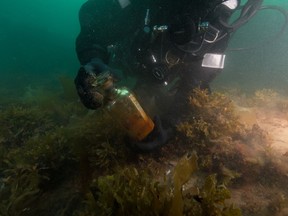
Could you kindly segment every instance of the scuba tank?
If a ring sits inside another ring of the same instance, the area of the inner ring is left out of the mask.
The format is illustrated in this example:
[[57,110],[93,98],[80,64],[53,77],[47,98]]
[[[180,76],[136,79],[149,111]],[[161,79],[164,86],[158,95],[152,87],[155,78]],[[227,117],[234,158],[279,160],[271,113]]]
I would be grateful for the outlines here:
[[105,109],[111,117],[117,121],[125,130],[130,138],[134,140],[140,141],[147,137],[147,135],[154,129],[154,124],[150,117],[147,115],[137,100],[135,96],[127,87],[115,88],[115,87],[110,90],[109,95],[108,94],[109,99],[105,106]]

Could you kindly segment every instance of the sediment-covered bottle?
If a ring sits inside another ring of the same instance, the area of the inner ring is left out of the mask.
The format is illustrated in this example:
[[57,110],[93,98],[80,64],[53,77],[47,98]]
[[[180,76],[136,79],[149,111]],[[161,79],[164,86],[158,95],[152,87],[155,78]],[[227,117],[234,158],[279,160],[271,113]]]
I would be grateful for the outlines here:
[[144,139],[154,128],[154,124],[150,117],[147,115],[137,100],[135,96],[129,89],[125,87],[119,88],[113,88],[109,94],[109,100],[106,104],[105,108],[112,118],[114,118],[126,131],[129,137],[135,140],[140,141]]

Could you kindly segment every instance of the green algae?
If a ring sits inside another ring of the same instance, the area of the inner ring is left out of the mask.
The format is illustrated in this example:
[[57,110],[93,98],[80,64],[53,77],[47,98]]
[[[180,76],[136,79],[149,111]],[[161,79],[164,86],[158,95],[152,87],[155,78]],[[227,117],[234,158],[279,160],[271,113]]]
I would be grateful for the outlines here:
[[234,111],[234,104],[228,97],[223,94],[219,93],[214,93],[210,94],[205,90],[195,89],[192,94],[190,98],[190,104],[192,112],[190,117],[189,115],[186,121],[181,122],[178,126],[179,131],[185,134],[185,136],[197,142],[208,141],[220,138],[227,135],[234,136],[242,131],[243,127]]
[[[225,215],[236,216],[241,215],[241,210],[230,204],[226,204],[226,200],[230,199],[230,191],[223,185],[217,185],[216,175],[208,176],[203,186],[193,185],[193,187],[198,189],[198,195],[190,188],[184,191],[183,187],[188,181],[192,179],[194,174],[198,168],[197,161],[197,155],[194,153],[188,156],[186,155],[181,158],[173,170],[170,178],[163,174],[163,179],[159,180],[155,180],[152,172],[148,170],[140,170],[134,167],[128,167],[113,174],[99,177],[93,181],[92,187],[94,192],[93,196],[89,195],[89,204],[81,212],[88,212],[87,208],[93,208],[92,212],[99,212],[99,215],[173,215],[177,216],[186,215],[213,215],[218,216]],[[202,197],[200,202],[193,197]],[[91,205],[92,200],[94,200],[94,204]]]
[[169,211],[169,215],[174,215],[176,216],[183,215],[184,203],[184,201],[182,197],[182,186],[190,179],[192,175],[198,168],[197,160],[197,156],[194,152],[192,155],[187,155],[181,158],[179,162],[177,164],[174,170],[173,177],[173,190],[174,194],[171,203],[171,207]]
[[[0,131],[0,159],[1,169],[0,182],[1,186],[0,195],[0,215],[45,215],[45,209],[51,208],[51,212],[62,215],[72,211],[74,215],[188,215],[203,215],[208,205],[211,212],[229,212],[236,211],[234,207],[227,206],[223,200],[230,198],[226,194],[227,190],[220,190],[215,179],[210,189],[214,187],[215,192],[207,194],[206,188],[196,183],[192,188],[184,189],[185,185],[189,184],[198,168],[198,158],[195,153],[185,154],[171,171],[171,176],[163,172],[157,173],[145,163],[145,158],[142,163],[135,153],[126,146],[125,133],[113,123],[113,119],[99,111],[89,112],[79,106],[79,102],[72,97],[55,97],[51,106],[44,106],[51,94],[45,99],[45,93],[35,94],[36,99],[40,94],[43,98],[39,101],[33,98],[26,104],[7,106],[5,110],[1,110],[0,121],[3,125]],[[66,204],[49,206],[44,200],[45,195],[52,203],[58,203],[69,197]],[[144,156],[149,160],[155,160],[158,154]],[[71,192],[58,189],[69,184]],[[163,164],[170,159],[168,153],[161,160]],[[223,195],[219,206],[219,197],[218,193]],[[201,197],[201,202],[194,197]],[[68,86],[65,91],[70,91]],[[15,124],[16,120],[20,124]]]

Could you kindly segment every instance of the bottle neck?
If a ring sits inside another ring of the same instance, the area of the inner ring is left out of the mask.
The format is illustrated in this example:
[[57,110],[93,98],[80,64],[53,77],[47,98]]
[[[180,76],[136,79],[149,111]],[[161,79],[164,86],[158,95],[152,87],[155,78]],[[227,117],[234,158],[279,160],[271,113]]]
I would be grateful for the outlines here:
[[109,106],[113,104],[117,98],[118,96],[117,88],[114,87],[110,89],[105,91],[105,95],[104,100],[103,102],[104,106]]
[[104,104],[104,105],[109,106],[114,104],[116,100],[123,97],[127,97],[130,93],[129,89],[128,89],[125,87],[120,87],[118,88],[114,87],[106,91],[105,95]]

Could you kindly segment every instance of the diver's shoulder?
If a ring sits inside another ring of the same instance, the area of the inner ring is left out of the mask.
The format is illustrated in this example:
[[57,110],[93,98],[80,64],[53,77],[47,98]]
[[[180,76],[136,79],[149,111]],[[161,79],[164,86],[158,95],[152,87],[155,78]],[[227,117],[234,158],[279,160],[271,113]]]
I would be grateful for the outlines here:
[[109,7],[113,5],[116,5],[114,4],[118,2],[114,0],[107,0],[103,1],[99,0],[87,0],[84,4],[83,2],[82,8],[96,8],[94,7],[98,8]]
[[115,3],[115,1],[113,0],[104,0],[106,1],[98,0],[88,0],[84,3],[83,3],[80,9],[80,14],[90,13],[95,14],[93,13],[97,12],[95,11],[104,13],[105,12],[109,12],[106,10],[110,10]]

